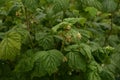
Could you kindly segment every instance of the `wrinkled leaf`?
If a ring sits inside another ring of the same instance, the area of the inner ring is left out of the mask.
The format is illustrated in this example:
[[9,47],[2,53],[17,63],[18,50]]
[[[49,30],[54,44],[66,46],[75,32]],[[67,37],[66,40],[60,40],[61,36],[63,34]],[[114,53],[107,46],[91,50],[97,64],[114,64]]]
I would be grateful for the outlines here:
[[0,44],[0,59],[7,60],[14,60],[16,56],[17,55],[18,55],[21,48],[21,37],[18,33],[13,31],[14,32],[11,32],[7,33],[6,37],[4,38]]

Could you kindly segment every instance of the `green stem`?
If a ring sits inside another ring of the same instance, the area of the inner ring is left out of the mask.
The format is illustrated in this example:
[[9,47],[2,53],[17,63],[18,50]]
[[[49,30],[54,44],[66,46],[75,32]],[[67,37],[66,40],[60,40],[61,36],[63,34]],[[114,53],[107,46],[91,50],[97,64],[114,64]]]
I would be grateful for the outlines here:
[[56,80],[56,74],[54,72],[54,76],[53,74],[54,77],[54,80]]
[[61,51],[60,49],[61,53],[62,52],[64,48],[64,41],[62,41]]
[[120,5],[120,0],[117,5],[116,12],[118,10]]
[[27,8],[25,6],[24,10],[25,8],[25,11],[26,23],[28,31],[30,31],[30,23],[28,15],[29,15],[28,12]]
[[32,50],[34,45],[32,39],[30,32],[31,31],[30,28],[30,19],[28,15],[29,15],[28,11],[26,7],[24,7],[24,11],[26,20],[27,29],[29,32],[30,43],[31,43],[30,47]]
[[114,13],[111,13],[111,24],[110,25],[111,27],[107,35],[106,36],[104,43],[104,45],[107,45],[108,40],[111,34],[112,34],[113,28],[113,17]]

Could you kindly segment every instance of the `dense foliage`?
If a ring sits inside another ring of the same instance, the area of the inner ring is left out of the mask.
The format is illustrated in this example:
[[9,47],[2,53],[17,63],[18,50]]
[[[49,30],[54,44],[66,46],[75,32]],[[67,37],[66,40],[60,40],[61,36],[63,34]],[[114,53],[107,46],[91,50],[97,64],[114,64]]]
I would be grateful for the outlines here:
[[0,80],[112,80],[119,79],[120,75],[120,4],[120,0],[0,0]]

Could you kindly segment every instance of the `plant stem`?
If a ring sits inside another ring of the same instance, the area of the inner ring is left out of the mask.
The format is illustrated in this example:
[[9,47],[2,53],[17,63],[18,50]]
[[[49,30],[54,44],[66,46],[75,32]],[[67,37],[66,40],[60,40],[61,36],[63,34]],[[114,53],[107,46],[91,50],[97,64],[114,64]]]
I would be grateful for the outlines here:
[[112,34],[113,28],[113,17],[114,13],[111,12],[111,20],[110,29],[107,35],[106,36],[104,43],[104,45],[107,45],[108,40],[111,34]]
[[26,7],[25,6],[25,11],[26,23],[28,31],[30,31],[30,23],[28,15],[29,15]]
[[29,32],[29,38],[31,43],[30,47],[32,50],[34,45],[32,39],[30,32],[31,31],[30,28],[30,19],[28,15],[29,15],[28,11],[26,7],[24,7],[24,11],[26,20],[27,29]]

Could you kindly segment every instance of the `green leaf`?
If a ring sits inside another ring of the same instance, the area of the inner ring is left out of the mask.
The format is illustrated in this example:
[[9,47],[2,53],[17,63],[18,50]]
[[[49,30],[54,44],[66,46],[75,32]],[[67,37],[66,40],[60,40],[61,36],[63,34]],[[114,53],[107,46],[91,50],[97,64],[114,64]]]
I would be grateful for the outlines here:
[[35,9],[36,9],[39,3],[39,0],[22,0],[23,5],[27,8],[30,9],[34,10]]
[[120,67],[119,61],[120,63],[120,57],[119,59],[120,55],[119,51],[120,52],[119,50],[120,46],[120,45],[119,45],[114,49],[116,49],[114,53],[116,54],[114,54],[110,57],[111,59],[111,64],[104,66],[104,69],[108,71],[113,73],[114,74],[120,74],[120,69],[119,65]]
[[58,24],[52,28],[53,32],[58,32],[56,31],[68,25],[72,25],[70,23],[66,22],[62,22]]
[[68,59],[68,64],[72,69],[79,70],[86,71],[86,64],[85,60],[83,56],[78,54],[78,53],[73,52],[69,52],[66,56]]
[[7,33],[5,38],[4,38],[0,44],[0,59],[7,60],[14,60],[16,56],[17,55],[18,55],[21,48],[21,37],[17,32],[13,31],[12,31],[8,33]]
[[92,7],[88,7],[84,9],[86,10],[85,11],[89,13],[92,17],[95,17],[97,14],[98,10],[96,8]]
[[113,0],[104,0],[103,3],[103,11],[108,12],[114,12],[115,11],[117,7],[117,3]]
[[82,4],[83,5],[87,7],[89,6],[94,7],[98,9],[101,9],[102,5],[101,4],[98,0],[80,0],[80,1]]
[[8,3],[8,0],[1,0],[0,3],[0,7],[4,6],[7,1]]
[[16,66],[15,67],[14,72],[19,73],[24,73],[32,70],[34,66],[35,58],[34,60],[35,51],[30,49],[31,50],[27,50],[21,57],[21,60],[20,58]]
[[56,12],[63,11],[67,10],[69,5],[69,0],[53,0],[54,8],[55,13]]
[[16,6],[16,4],[14,5],[9,9],[8,16],[15,16],[17,11],[19,10],[21,6],[17,4]]
[[64,21],[70,23],[70,24],[74,24],[78,22],[79,23],[82,25],[84,25],[86,21],[86,18],[65,18]]
[[[41,67],[39,68],[44,67],[42,69],[46,71],[44,72],[47,72],[50,76],[53,72],[54,74],[57,70],[58,72],[58,66],[60,66],[61,62],[63,62],[64,55],[63,57],[63,55],[60,51],[56,50],[50,50],[48,51],[44,51],[38,52],[36,53],[36,57],[34,58],[39,59],[36,61],[39,61],[39,64],[36,66],[35,67]],[[36,69],[37,69],[38,68],[36,68]],[[41,70],[41,69],[40,68],[40,70]],[[40,72],[40,71],[39,70],[39,72]]]
[[93,52],[99,49],[100,47],[101,46],[97,43],[95,42],[91,42],[89,43],[92,50],[92,52]]
[[98,73],[93,71],[92,71],[88,73],[87,74],[87,80],[101,80],[101,79]]
[[64,21],[60,23],[52,28],[53,32],[58,32],[56,31],[69,25],[70,25],[70,26],[78,22],[79,23],[82,25],[84,25],[86,21],[86,18],[66,18],[63,20]]
[[109,44],[113,46],[117,46],[119,44],[116,44],[120,42],[118,35],[110,35],[108,39]]
[[87,75],[86,79],[87,77],[87,80],[101,80],[101,78],[99,74],[100,71],[101,73],[102,68],[101,67],[98,63],[93,60],[94,61],[91,61],[88,65],[88,69],[86,75]]
[[15,70],[13,71],[18,72],[26,72],[32,70],[32,69],[34,65],[34,60],[32,58],[26,57],[22,59],[21,59],[17,65],[15,66]]
[[21,27],[24,25],[19,25],[21,26],[14,27],[13,30],[14,30],[21,35],[21,39],[22,43],[24,43],[25,44],[28,40],[30,35],[28,31],[29,30],[27,30],[24,28]]
[[100,74],[101,79],[104,80],[115,80],[115,79],[114,75],[110,72],[104,70],[104,72],[103,70]]
[[100,72],[102,69],[100,65],[95,61],[94,60],[92,61],[88,64],[88,69],[91,71],[95,71]]
[[81,45],[80,43],[80,50],[81,54],[85,56],[90,59],[92,59],[93,58],[91,52],[91,47],[86,44],[82,43]]
[[34,68],[32,73],[31,78],[37,77],[41,77],[46,75],[47,73],[47,72],[43,66],[43,63],[41,63],[41,59],[38,59],[34,64]]
[[3,39],[5,35],[5,33],[4,32],[0,32],[0,39]]
[[37,42],[38,41],[39,46],[43,47],[44,50],[46,50],[54,48],[54,40],[53,36],[46,33],[43,33],[39,32],[41,33],[36,33],[35,37],[36,37]]
[[79,51],[79,45],[75,44],[76,45],[71,45],[64,48],[65,51]]

